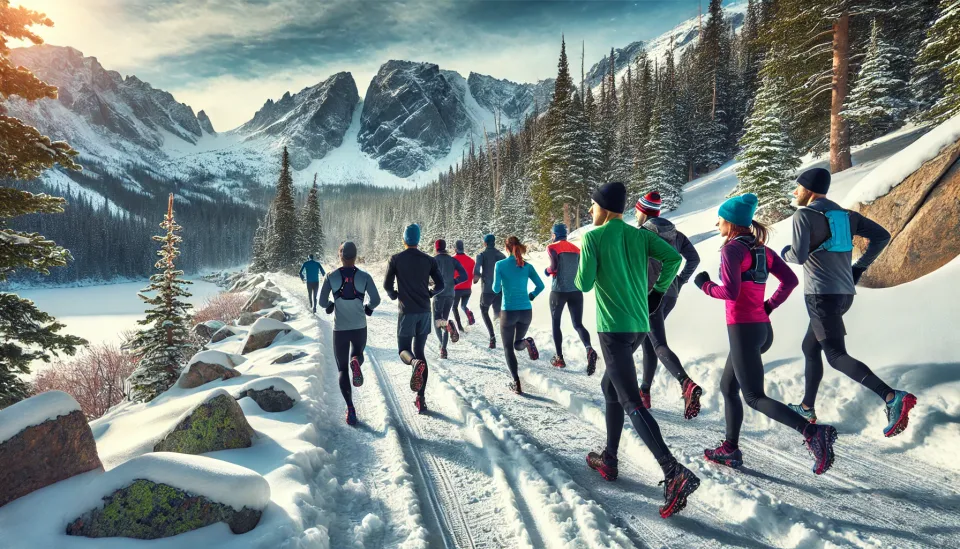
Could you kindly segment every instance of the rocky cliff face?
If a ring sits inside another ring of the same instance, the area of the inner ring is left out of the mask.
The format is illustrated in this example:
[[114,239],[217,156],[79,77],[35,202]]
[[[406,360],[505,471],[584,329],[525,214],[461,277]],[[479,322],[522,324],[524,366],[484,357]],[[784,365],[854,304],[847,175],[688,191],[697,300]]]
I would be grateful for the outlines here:
[[543,80],[535,84],[521,84],[471,72],[467,79],[470,92],[480,106],[494,113],[499,108],[504,116],[518,122],[523,120],[537,109],[542,112],[550,102],[554,87],[554,79]]
[[200,125],[202,130],[207,133],[212,135],[216,135],[216,131],[215,131],[211,121],[205,111],[202,110],[197,113],[197,119]]
[[406,177],[418,171],[431,167],[437,159],[448,154],[454,141],[470,127],[470,118],[466,107],[451,84],[435,64],[393,60],[384,64],[370,83],[364,102],[358,139],[362,151],[377,159],[381,168],[401,177]]
[[279,101],[268,100],[250,121],[236,130],[250,139],[266,136],[278,138],[285,145],[289,147],[292,165],[298,169],[303,169],[314,159],[321,159],[331,150],[343,144],[343,137],[351,122],[354,110],[359,102],[359,94],[354,80],[350,72],[341,72],[314,86],[306,88],[292,96],[288,91]]

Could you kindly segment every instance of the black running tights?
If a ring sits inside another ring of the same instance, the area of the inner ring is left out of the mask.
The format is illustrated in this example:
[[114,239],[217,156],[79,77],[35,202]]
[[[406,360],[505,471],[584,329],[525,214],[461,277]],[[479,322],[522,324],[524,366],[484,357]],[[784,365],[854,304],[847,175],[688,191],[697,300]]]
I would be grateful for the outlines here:
[[360,364],[364,364],[364,353],[367,337],[367,328],[359,328],[361,329],[333,331],[333,343],[335,359],[339,372],[339,387],[345,402],[348,406],[353,407],[352,395],[351,376],[349,364],[352,357],[356,355]]
[[569,309],[572,323],[575,330],[578,334],[583,345],[587,348],[591,347],[591,341],[589,333],[582,323],[583,311],[583,295],[581,291],[567,292],[561,292],[551,291],[549,302],[552,320],[552,328],[556,354],[562,357],[562,337],[561,322],[563,311],[565,307]]
[[665,329],[665,320],[678,301],[676,296],[665,296],[658,310],[649,317],[651,330],[646,335],[643,342],[643,355],[642,359],[643,369],[643,377],[640,388],[649,393],[657,369],[658,359],[662,361],[667,370],[681,383],[688,377],[678,357],[668,346]]
[[809,326],[802,343],[802,349],[805,359],[805,394],[803,400],[803,404],[810,408],[814,407],[818,391],[824,372],[821,352],[826,355],[828,363],[834,368],[878,395],[882,399],[886,400],[887,395],[893,391],[887,384],[880,379],[863,363],[847,354],[844,337],[834,337],[818,341],[811,326]]
[[515,351],[525,350],[528,346],[524,338],[532,320],[532,310],[523,310],[519,311],[500,311],[500,331],[507,364],[513,379],[518,380],[518,362]]

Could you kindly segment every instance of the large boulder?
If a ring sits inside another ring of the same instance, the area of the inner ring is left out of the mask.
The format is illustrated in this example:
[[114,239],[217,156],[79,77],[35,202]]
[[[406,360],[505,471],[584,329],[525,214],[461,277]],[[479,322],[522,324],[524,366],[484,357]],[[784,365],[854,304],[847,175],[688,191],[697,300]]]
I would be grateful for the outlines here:
[[[212,343],[216,343],[233,336],[237,334],[229,325],[225,325],[218,330],[211,336],[210,341]],[[255,318],[251,323],[255,321]]]
[[255,401],[263,411],[274,413],[288,411],[301,397],[297,389],[284,379],[277,377],[268,377],[254,380],[244,385],[237,395],[237,399],[248,397]]
[[210,320],[196,324],[193,328],[193,333],[203,340],[209,341],[216,332],[226,325],[224,322],[217,320]]
[[292,334],[298,337],[302,337],[302,335],[290,326],[284,323],[273,319],[265,318],[259,318],[252,326],[242,346],[241,354],[246,354],[250,352],[268,347],[279,337],[288,334]]
[[154,446],[154,452],[172,452],[188,454],[200,454],[221,450],[251,447],[254,434],[241,409],[230,395],[221,389],[213,392],[200,404],[182,417],[175,427]]
[[153,453],[134,458],[107,472],[84,488],[88,495],[92,492],[102,498],[102,505],[85,512],[66,526],[66,535],[96,538],[107,537],[123,537],[147,540],[174,536],[220,522],[225,522],[236,535],[254,530],[271,498],[269,484],[262,476],[244,467],[206,457],[164,453]]
[[298,351],[296,352],[288,352],[278,357],[271,362],[273,364],[284,364],[292,362],[304,357],[307,356],[307,353],[302,351]]
[[246,361],[244,357],[214,350],[206,350],[195,354],[181,373],[177,383],[178,387],[185,389],[195,388],[212,381],[230,379],[241,375],[234,368]]
[[242,312],[240,316],[237,320],[237,326],[249,326],[253,324],[256,320],[260,318],[260,315],[252,312]]
[[[918,161],[918,154],[925,153],[931,157],[882,196],[870,201],[864,201],[854,209],[885,227],[891,233],[891,242],[862,278],[861,283],[867,287],[882,288],[894,286],[917,279],[938,269],[960,254],[960,156],[960,138],[954,137],[944,144],[942,133],[947,125],[953,124],[957,130],[948,137],[960,134],[960,116],[931,132],[903,151],[893,156],[888,162],[909,165]],[[861,184],[868,188],[891,176],[893,169],[884,163],[869,174]],[[856,244],[861,253],[865,248],[866,242],[857,237]]]
[[235,281],[233,285],[228,291],[233,292],[240,292],[247,291],[264,282],[265,278],[260,273],[255,275],[249,275],[242,277]]
[[263,317],[268,318],[276,320],[282,322],[288,321],[288,316],[282,309],[279,308],[272,310]]
[[77,402],[68,394],[58,391],[49,391],[19,402],[0,411],[0,506],[27,494],[75,475],[96,469],[102,468],[93,434]]
[[251,313],[274,307],[282,300],[281,294],[277,291],[266,288],[258,288],[243,306],[242,311]]

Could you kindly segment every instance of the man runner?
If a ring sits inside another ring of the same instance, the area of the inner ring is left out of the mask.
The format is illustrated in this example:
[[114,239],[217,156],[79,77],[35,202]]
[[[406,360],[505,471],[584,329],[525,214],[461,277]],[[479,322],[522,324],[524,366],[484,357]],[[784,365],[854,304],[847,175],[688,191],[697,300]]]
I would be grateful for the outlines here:
[[314,255],[310,254],[307,261],[302,264],[299,274],[301,280],[306,282],[308,294],[308,303],[313,313],[316,313],[317,299],[317,295],[320,285],[320,277],[326,274],[321,264],[314,259]]
[[470,277],[460,262],[449,255],[446,249],[446,241],[438,238],[435,242],[435,250],[436,254],[434,258],[444,282],[442,291],[434,293],[433,302],[433,317],[436,334],[440,343],[439,358],[444,359],[448,358],[447,347],[448,338],[455,343],[459,340],[459,333],[453,321],[449,319],[450,312],[454,305],[455,295],[455,286],[460,282],[469,281]]
[[489,334],[489,348],[496,349],[496,338],[492,321],[489,314],[490,307],[492,306],[496,317],[500,316],[502,296],[493,290],[496,263],[507,257],[495,247],[495,236],[491,234],[486,234],[483,239],[486,248],[476,257],[474,272],[474,283],[481,282],[481,295],[480,304],[482,317]]
[[586,375],[591,375],[595,372],[598,355],[592,347],[589,333],[582,324],[583,308],[583,294],[574,283],[580,259],[580,249],[567,240],[567,226],[563,223],[556,223],[552,230],[553,242],[547,248],[550,265],[544,271],[547,277],[552,277],[551,293],[549,301],[556,354],[550,362],[554,366],[563,369],[566,365],[562,351],[562,338],[561,321],[564,308],[568,308],[573,326],[585,348],[587,359]]

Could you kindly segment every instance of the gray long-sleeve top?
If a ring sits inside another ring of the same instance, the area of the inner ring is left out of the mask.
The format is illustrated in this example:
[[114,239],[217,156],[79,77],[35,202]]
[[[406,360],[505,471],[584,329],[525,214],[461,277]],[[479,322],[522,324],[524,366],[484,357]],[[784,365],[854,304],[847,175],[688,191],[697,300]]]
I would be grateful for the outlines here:
[[[334,331],[344,331],[365,328],[367,324],[364,308],[364,299],[353,296],[340,296],[334,298]],[[368,297],[366,305],[373,309],[377,307],[381,300],[375,283],[370,275],[364,271],[357,268],[354,278],[355,291]],[[320,293],[318,305],[322,308],[329,307],[331,293],[339,290],[343,284],[343,269],[338,269],[331,272],[325,277]]]
[[[679,292],[679,284],[685,284],[696,271],[700,263],[700,257],[694,246],[682,232],[678,231],[673,223],[666,219],[657,217],[649,219],[643,226],[644,229],[649,230],[657,234],[681,254],[684,260],[683,268],[669,287],[665,295],[671,297],[677,297]],[[648,260],[648,290],[652,289],[659,276],[662,266],[658,260],[652,258]]]
[[444,282],[443,289],[439,292],[435,292],[434,296],[445,297],[453,297],[455,294],[455,286],[460,283],[468,280],[470,276],[460,262],[445,252],[437,254],[434,258]]
[[829,222],[822,212],[834,210],[843,210],[841,206],[825,198],[818,198],[805,207],[798,209],[793,216],[792,244],[784,249],[782,255],[785,261],[804,266],[804,294],[835,294],[856,295],[852,272],[853,267],[865,269],[873,263],[890,241],[890,235],[888,231],[875,222],[854,211],[849,211],[851,234],[865,238],[869,241],[868,247],[856,262],[852,264],[852,252],[831,252],[823,250],[816,251],[830,236]]

